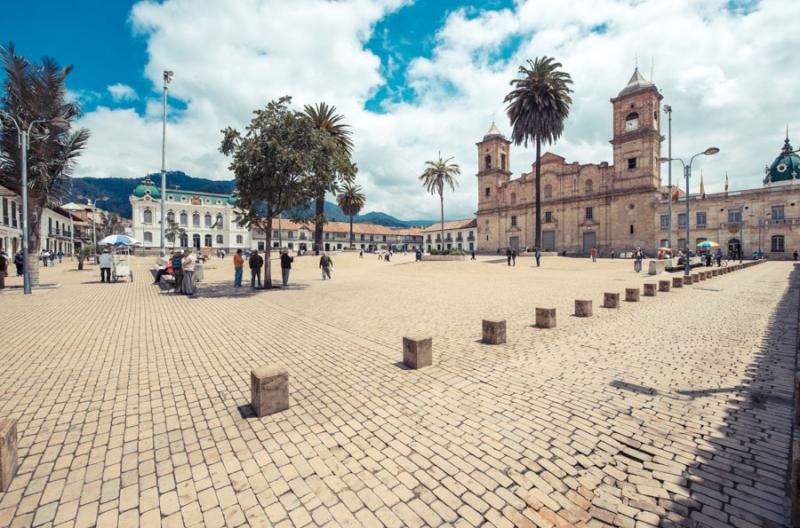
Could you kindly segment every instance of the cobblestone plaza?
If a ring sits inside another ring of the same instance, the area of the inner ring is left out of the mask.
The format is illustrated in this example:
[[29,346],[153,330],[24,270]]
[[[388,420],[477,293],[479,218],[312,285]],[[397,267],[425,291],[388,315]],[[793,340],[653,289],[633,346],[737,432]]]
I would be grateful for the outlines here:
[[[322,281],[314,257],[296,258],[289,289],[268,291],[232,288],[232,259],[211,259],[195,297],[178,296],[150,284],[150,258],[133,258],[135,283],[100,284],[97,270],[76,271],[74,261],[41,270],[42,283],[57,285],[23,297],[19,279],[10,276],[0,296],[0,417],[17,419],[20,467],[8,491],[0,494],[0,526],[106,527],[111,526],[460,526],[789,527],[788,473],[792,428],[800,272],[791,262],[771,262],[608,309],[601,308],[604,292],[620,292],[659,279],[632,272],[632,261],[545,258],[540,269],[524,256],[511,268],[501,258],[479,257],[478,261],[413,263],[413,255],[399,255],[390,263],[336,254],[333,281]],[[257,419],[250,408],[250,369],[277,362],[289,370],[289,409]],[[402,367],[402,336],[433,337],[433,366],[416,371]],[[480,343],[482,319],[507,320],[507,343],[493,346]],[[533,327],[535,307],[557,308],[556,329]],[[572,317],[576,298],[594,301],[592,317]]]

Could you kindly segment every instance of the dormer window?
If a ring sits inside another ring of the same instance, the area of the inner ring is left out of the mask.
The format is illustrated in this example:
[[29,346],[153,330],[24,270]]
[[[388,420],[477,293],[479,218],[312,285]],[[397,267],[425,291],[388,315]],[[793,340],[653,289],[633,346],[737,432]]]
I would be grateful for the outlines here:
[[632,112],[627,115],[625,122],[625,131],[628,132],[638,129],[639,125],[639,114],[636,112]]

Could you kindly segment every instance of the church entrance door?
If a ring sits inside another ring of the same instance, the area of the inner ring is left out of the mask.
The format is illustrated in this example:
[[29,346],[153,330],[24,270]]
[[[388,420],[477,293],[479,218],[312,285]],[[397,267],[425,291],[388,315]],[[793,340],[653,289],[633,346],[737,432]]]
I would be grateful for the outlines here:
[[519,254],[519,237],[510,237],[509,240],[509,246]]
[[596,246],[596,232],[583,232],[583,243],[582,250],[583,254],[590,254],[592,248]]
[[542,231],[542,245],[544,251],[555,251],[555,231]]

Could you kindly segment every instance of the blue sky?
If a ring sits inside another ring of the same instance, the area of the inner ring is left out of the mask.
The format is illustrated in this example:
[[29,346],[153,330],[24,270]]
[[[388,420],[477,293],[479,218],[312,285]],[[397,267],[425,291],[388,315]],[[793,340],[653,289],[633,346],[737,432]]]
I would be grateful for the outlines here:
[[[800,20],[800,2],[791,0],[448,0],[169,0],[157,1],[96,0],[7,2],[0,23],[0,42],[13,41],[20,53],[34,60],[45,54],[75,67],[67,86],[85,109],[79,123],[93,133],[76,175],[139,178],[160,168],[161,125],[160,77],[164,68],[176,72],[170,87],[167,168],[210,179],[229,179],[228,160],[218,152],[221,128],[246,126],[253,109],[285,94],[292,95],[296,106],[323,101],[336,106],[353,128],[358,178],[367,191],[368,208],[407,218],[437,217],[438,201],[424,192],[416,179],[426,163],[441,151],[463,167],[459,188],[445,199],[446,217],[467,217],[474,212],[477,200],[475,144],[495,119],[501,131],[510,132],[502,101],[519,65],[542,54],[556,57],[573,77],[575,94],[563,137],[546,149],[580,163],[611,162],[611,99],[630,78],[637,55],[646,78],[651,76],[673,110],[673,153],[688,156],[713,144],[721,149],[719,156],[699,160],[708,193],[722,190],[727,171],[732,190],[760,186],[764,168],[780,150],[787,121],[795,144],[800,144],[800,122],[795,95],[800,92],[797,30],[785,20]],[[509,160],[515,176],[530,170],[534,153],[516,145]]]

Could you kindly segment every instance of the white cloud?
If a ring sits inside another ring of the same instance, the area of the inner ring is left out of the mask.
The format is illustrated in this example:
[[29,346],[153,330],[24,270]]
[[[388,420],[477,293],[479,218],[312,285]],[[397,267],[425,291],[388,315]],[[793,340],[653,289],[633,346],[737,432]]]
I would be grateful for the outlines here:
[[[131,17],[135,30],[147,39],[149,58],[145,73],[158,88],[164,68],[176,71],[169,93],[187,105],[179,114],[172,111],[168,131],[168,167],[207,178],[230,178],[226,159],[217,152],[221,127],[244,127],[253,109],[282,94],[293,94],[297,105],[325,100],[345,114],[355,133],[355,156],[368,199],[367,210],[381,210],[405,218],[438,217],[438,201],[426,194],[416,179],[425,162],[438,154],[456,157],[462,168],[461,187],[444,201],[447,216],[467,216],[475,210],[477,198],[475,144],[495,118],[501,130],[510,131],[502,100],[520,63],[543,54],[556,56],[575,79],[574,105],[563,137],[552,149],[572,161],[591,162],[610,161],[611,108],[609,100],[627,83],[637,54],[643,71],[649,77],[651,56],[655,59],[654,80],[673,109],[673,153],[686,156],[713,144],[723,149],[719,155],[702,161],[707,191],[721,190],[727,169],[733,189],[760,185],[762,167],[778,152],[786,119],[793,130],[800,130],[800,118],[789,113],[800,85],[800,76],[794,75],[795,29],[784,22],[800,16],[800,2],[765,0],[747,15],[728,12],[725,0],[577,0],[569,3],[541,0],[521,0],[513,10],[451,13],[436,36],[432,57],[412,60],[406,78],[419,96],[413,103],[387,103],[381,115],[364,110],[364,104],[384,82],[379,58],[364,47],[376,23],[401,5],[401,1],[355,0],[336,2],[301,0],[294,2],[243,0],[236,2],[169,0],[163,3],[145,2],[135,5]],[[160,166],[160,105],[154,94],[143,116],[127,109],[98,108],[81,119],[93,132],[90,147],[81,160],[81,175],[140,176]],[[516,173],[530,169],[533,152],[520,148],[512,150],[512,167]],[[519,50],[507,61],[496,57],[509,38],[519,39]]]
[[112,85],[107,88],[112,97],[115,102],[132,101],[138,99],[138,96],[133,88],[128,85],[117,83]]

